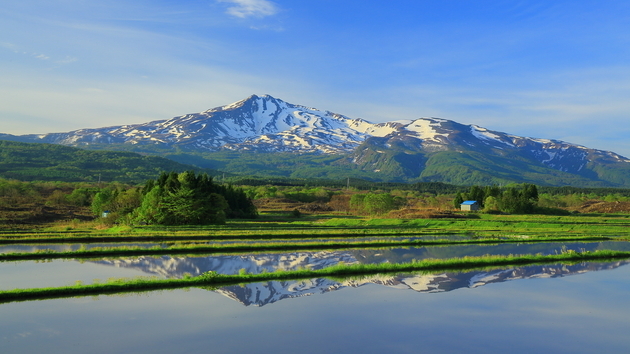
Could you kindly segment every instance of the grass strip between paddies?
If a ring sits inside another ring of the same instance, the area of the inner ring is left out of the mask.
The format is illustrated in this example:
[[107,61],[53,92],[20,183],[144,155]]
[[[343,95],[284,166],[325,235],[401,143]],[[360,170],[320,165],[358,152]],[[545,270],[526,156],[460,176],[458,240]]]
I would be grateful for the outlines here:
[[275,251],[294,251],[340,249],[399,246],[404,247],[439,246],[450,245],[483,244],[551,242],[582,241],[604,241],[613,240],[612,238],[596,236],[588,237],[570,237],[511,238],[509,239],[491,238],[464,240],[399,240],[395,241],[385,240],[372,240],[311,242],[230,244],[224,245],[219,244],[207,245],[174,246],[163,248],[158,246],[149,248],[131,247],[122,247],[100,248],[72,251],[56,251],[47,249],[34,252],[25,252],[0,254],[0,261],[12,261],[79,258],[114,257],[159,255],[231,253]]
[[579,252],[571,251],[566,253],[554,255],[530,255],[468,257],[443,260],[426,260],[409,263],[391,263],[371,264],[337,265],[318,270],[307,269],[255,274],[223,275],[215,272],[207,272],[195,277],[186,277],[182,279],[142,279],[116,280],[112,282],[85,285],[79,284],[69,286],[50,288],[35,288],[0,291],[0,302],[6,302],[77,296],[90,296],[106,294],[194,287],[219,286],[243,283],[311,278],[318,277],[330,277],[423,271],[454,271],[466,269],[486,267],[520,266],[532,264],[547,264],[553,262],[569,262],[598,261],[630,258],[630,252],[602,250],[593,252]]
[[[116,235],[60,236],[24,237],[20,237],[0,234],[0,244],[29,243],[51,243],[70,242],[75,243],[130,242],[158,242],[181,241],[208,241],[257,240],[270,240],[276,239],[280,240],[303,239],[311,237],[316,238],[338,238],[361,237],[417,237],[431,235],[451,235],[459,233],[433,231],[419,232],[404,230],[397,230],[385,233],[383,232],[357,232],[335,233],[327,233],[326,230],[317,230],[321,232],[316,232],[284,234],[269,233],[249,234],[217,234],[172,236],[164,235]],[[459,234],[465,235],[467,233],[461,232]]]

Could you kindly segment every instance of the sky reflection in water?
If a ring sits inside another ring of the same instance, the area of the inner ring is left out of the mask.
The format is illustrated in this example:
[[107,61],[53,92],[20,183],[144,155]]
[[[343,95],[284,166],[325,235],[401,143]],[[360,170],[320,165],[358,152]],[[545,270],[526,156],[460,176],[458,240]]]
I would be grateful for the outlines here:
[[332,352],[391,353],[489,353],[496,352],[525,353],[580,353],[625,352],[630,345],[627,330],[629,323],[630,267],[624,266],[612,270],[591,272],[567,277],[521,280],[431,294],[373,284],[281,301],[263,307],[245,306],[218,293],[201,289],[165,291],[122,296],[107,296],[0,304],[0,348],[3,353],[18,353],[51,351],[68,353],[191,352],[231,353],[236,352],[312,353]]
[[481,245],[454,245],[438,247],[422,247],[325,251],[273,253],[186,256],[182,255],[166,256],[148,256],[120,258],[115,257],[99,260],[87,260],[82,262],[70,260],[7,262],[0,262],[0,289],[5,290],[17,288],[60,286],[72,284],[78,280],[86,284],[93,283],[95,278],[104,281],[111,277],[156,276],[162,278],[180,278],[187,274],[195,276],[208,271],[216,271],[222,274],[238,274],[242,268],[249,273],[259,273],[263,271],[289,270],[307,267],[319,269],[343,262],[347,264],[362,263],[399,263],[430,258],[439,259],[468,256],[523,254],[533,254],[537,253],[550,254],[559,253],[563,248],[577,251],[586,250],[592,251],[602,249],[630,250],[630,242],[599,242],[581,243],[572,243],[540,243]]

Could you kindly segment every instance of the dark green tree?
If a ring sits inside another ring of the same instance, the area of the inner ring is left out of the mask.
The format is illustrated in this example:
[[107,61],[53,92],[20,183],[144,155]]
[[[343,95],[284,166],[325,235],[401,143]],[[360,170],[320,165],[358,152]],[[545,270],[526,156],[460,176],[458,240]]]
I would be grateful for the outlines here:
[[233,187],[214,184],[211,177],[206,174],[197,175],[192,170],[181,173],[162,173],[156,181],[151,180],[146,183],[142,190],[143,198],[135,213],[137,221],[169,225],[200,224],[224,224],[227,217],[255,217],[257,213],[254,205],[242,190]]
[[521,184],[523,185],[511,186],[505,189],[498,202],[499,208],[501,211],[509,213],[520,213],[525,214],[534,212],[536,206],[538,202],[538,196],[537,187],[532,184]]
[[105,189],[98,192],[94,197],[92,201],[91,206],[92,211],[95,215],[100,216],[104,211],[109,210],[109,208],[114,196],[113,191],[108,189]]
[[464,197],[462,194],[463,193],[456,193],[456,195],[453,201],[453,207],[456,209],[460,209],[460,205],[463,203],[465,198]]
[[472,200],[477,201],[477,202],[481,208],[482,207],[485,199],[485,196],[484,189],[478,186],[472,186],[469,191],[467,195],[467,200]]

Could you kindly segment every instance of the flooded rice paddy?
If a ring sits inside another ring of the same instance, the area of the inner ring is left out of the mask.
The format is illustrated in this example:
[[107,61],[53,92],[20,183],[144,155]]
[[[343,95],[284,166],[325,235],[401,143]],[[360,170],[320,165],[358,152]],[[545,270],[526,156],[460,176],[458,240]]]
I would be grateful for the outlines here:
[[[555,264],[455,272],[374,275],[341,279],[315,279],[242,284],[213,289],[184,289],[117,295],[6,303],[0,305],[0,353],[54,352],[75,353],[191,353],[204,352],[223,353],[260,352],[287,353],[356,352],[367,353],[501,353],[584,353],[625,352],[630,346],[627,329],[630,324],[630,268],[626,260],[614,262],[587,262],[575,264]],[[399,262],[432,258],[447,258],[491,254],[552,254],[568,250],[591,251],[602,249],[627,250],[630,246],[627,242],[554,243],[440,246],[409,248],[382,248],[333,251],[115,258],[100,259],[9,262],[0,263],[0,288],[58,286],[113,277],[154,276],[164,278],[179,278],[187,274],[196,275],[210,270],[233,275],[244,269],[250,273],[307,267],[317,269],[336,264]],[[10,245],[19,249],[31,245]],[[83,245],[62,245],[74,249]]]
[[[113,247],[125,247],[150,248],[156,247],[165,248],[177,245],[198,245],[200,246],[218,244],[222,245],[237,244],[242,244],[293,243],[297,242],[304,243],[320,243],[328,241],[343,242],[352,242],[357,240],[357,238],[348,238],[336,237],[334,238],[283,239],[278,239],[244,240],[240,239],[232,240],[223,240],[198,242],[194,241],[186,242],[163,242],[159,243],[155,242],[119,243],[61,243],[57,244],[53,243],[38,244],[34,243],[18,243],[0,244],[0,254],[22,252],[34,252],[48,250],[59,252],[64,251],[76,251],[82,249],[89,250],[89,249]],[[401,241],[405,240],[412,241],[420,240],[425,241],[442,240],[466,240],[470,237],[460,235],[438,236],[425,236],[393,237],[361,237],[361,241]]]
[[[523,278],[468,287],[456,287],[425,291],[385,279],[368,282],[351,279],[336,284],[322,283],[317,279],[307,281],[270,284],[251,284],[214,290],[188,289],[133,294],[8,303],[0,305],[0,349],[4,353],[33,353],[50,351],[68,353],[196,353],[201,352],[224,353],[264,352],[285,353],[357,352],[366,353],[505,353],[584,353],[625,352],[630,344],[627,334],[630,285],[630,267],[614,264],[605,265],[606,271],[584,271],[574,276]],[[276,300],[250,307],[246,296],[267,291]],[[290,291],[294,296],[280,296],[279,290]],[[428,276],[438,280],[446,278],[442,273]]]
[[[212,255],[194,255],[118,257],[73,260],[61,259],[42,261],[0,262],[0,273],[2,277],[0,284],[0,290],[8,290],[17,288],[45,287],[71,285],[79,281],[84,284],[105,281],[110,278],[148,276],[160,278],[181,278],[188,274],[194,276],[210,271],[215,271],[221,274],[237,274],[243,271],[254,274],[279,270],[293,270],[305,268],[320,269],[341,263],[348,264],[403,263],[428,259],[444,259],[468,256],[534,254],[556,254],[570,250],[578,251],[613,250],[630,250],[630,242],[606,242],[534,243],[485,245],[460,245],[394,248],[363,248],[359,249],[292,252],[256,253]],[[60,250],[76,250],[87,245],[45,245]],[[128,246],[149,246],[146,244],[92,244],[87,246],[99,247]],[[28,249],[38,249],[38,245],[9,245],[21,253]]]

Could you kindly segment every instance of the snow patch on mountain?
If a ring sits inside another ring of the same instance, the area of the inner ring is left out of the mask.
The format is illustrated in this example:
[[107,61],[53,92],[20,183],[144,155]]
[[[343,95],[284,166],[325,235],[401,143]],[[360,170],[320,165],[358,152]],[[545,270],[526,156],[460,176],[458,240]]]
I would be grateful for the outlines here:
[[425,119],[418,119],[405,126],[406,130],[413,133],[417,137],[423,140],[440,141],[437,137],[443,137],[448,138],[449,134],[445,132],[439,132],[438,130],[441,126],[444,120],[434,119]]
[[505,133],[503,137],[493,132],[492,132],[485,128],[475,125],[470,125],[470,132],[478,139],[485,141],[496,142],[508,145],[513,147],[514,146],[511,142],[505,141]]
[[[543,160],[540,162],[545,163],[547,163],[551,161],[556,157],[557,153],[558,152],[552,151],[543,151],[548,155],[548,159]],[[535,151],[536,150],[532,151],[535,152]]]

